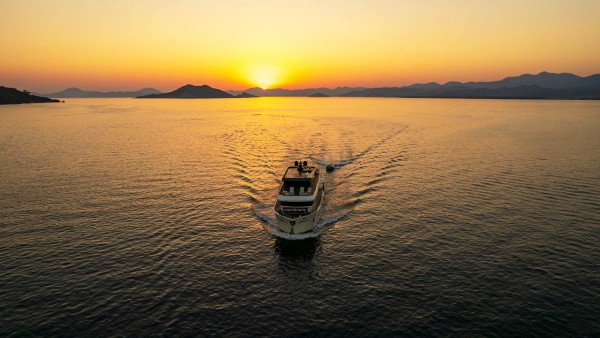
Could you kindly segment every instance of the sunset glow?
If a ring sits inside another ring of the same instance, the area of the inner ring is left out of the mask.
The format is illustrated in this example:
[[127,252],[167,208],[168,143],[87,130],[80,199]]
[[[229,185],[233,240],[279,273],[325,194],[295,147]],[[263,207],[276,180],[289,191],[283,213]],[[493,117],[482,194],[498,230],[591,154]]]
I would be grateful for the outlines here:
[[256,64],[248,67],[248,76],[249,82],[263,89],[268,89],[277,84],[281,81],[281,71],[277,67],[267,64]]
[[124,1],[120,2],[60,0],[54,1],[6,1],[0,13],[0,84],[38,91],[47,92],[74,86],[98,90],[132,90],[144,87],[172,90],[186,83],[205,84],[224,89],[243,89],[254,86],[296,88],[350,86],[397,86],[418,82],[475,81],[494,80],[507,76],[545,71],[574,73],[584,76],[600,72],[600,44],[596,41],[600,34],[600,2],[595,0],[545,1],[530,0],[497,2],[485,1],[341,1],[207,1],[175,0],[170,2]]

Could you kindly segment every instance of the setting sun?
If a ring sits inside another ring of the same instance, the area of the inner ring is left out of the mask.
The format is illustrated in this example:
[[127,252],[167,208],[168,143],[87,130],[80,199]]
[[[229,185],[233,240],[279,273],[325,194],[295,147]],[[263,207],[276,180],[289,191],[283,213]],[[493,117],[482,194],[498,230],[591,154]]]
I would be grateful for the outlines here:
[[525,73],[568,72],[584,75],[596,74],[600,66],[600,44],[591,43],[590,37],[600,37],[600,2],[595,0],[551,1],[526,0],[500,2],[461,0],[455,2],[374,1],[352,1],[342,0],[301,2],[288,0],[276,1],[210,1],[176,0],[171,3],[130,0],[108,5],[101,1],[75,2],[71,0],[4,1],[0,15],[0,31],[5,32],[0,39],[0,84],[47,94],[71,87],[106,91],[129,90],[152,87],[162,91],[171,91],[185,84],[207,84],[220,89],[244,90],[250,87],[294,89],[328,87],[395,87],[417,83],[459,81],[489,81]]
[[277,67],[267,64],[254,64],[248,67],[247,75],[249,82],[253,83],[263,89],[268,89],[277,84],[280,84],[281,80],[281,70]]

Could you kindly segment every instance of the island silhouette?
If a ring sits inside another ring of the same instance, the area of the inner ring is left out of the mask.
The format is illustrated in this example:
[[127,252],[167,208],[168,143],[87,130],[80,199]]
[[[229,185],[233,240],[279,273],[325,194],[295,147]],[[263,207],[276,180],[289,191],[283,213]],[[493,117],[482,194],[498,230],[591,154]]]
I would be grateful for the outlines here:
[[232,90],[226,91],[212,87],[207,84],[198,86],[189,84],[167,93],[163,93],[153,88],[145,88],[135,92],[121,91],[104,92],[84,91],[77,88],[68,88],[60,92],[49,94],[33,95],[27,91],[19,91],[13,88],[1,87],[3,95],[0,99],[2,103],[56,102],[44,97],[95,97],[177,98],[181,99],[202,98],[242,98],[265,97],[390,97],[407,98],[465,98],[488,99],[563,99],[567,100],[580,99],[600,100],[600,74],[583,77],[569,73],[556,73],[542,72],[538,74],[523,74],[518,76],[508,77],[498,81],[478,82],[464,82],[452,81],[441,84],[435,82],[421,83],[398,87],[379,87],[375,88],[353,87],[289,89],[282,88],[264,89],[256,87],[240,91]]
[[542,72],[536,75],[524,74],[519,76],[509,77],[499,81],[481,82],[469,82],[463,83],[455,81],[448,82],[442,85],[434,82],[400,87],[370,88],[347,93],[341,96],[352,97],[380,97],[447,98],[532,99],[600,99],[600,74],[583,77],[568,73],[554,73]]
[[235,95],[235,97],[240,98],[252,98],[259,97],[259,96],[251,94],[246,92],[243,92],[237,95]]
[[[324,88],[310,88],[294,90],[279,88],[272,89],[252,88],[247,89],[243,92],[255,95],[268,97],[273,96],[319,96],[323,95],[330,96],[353,97],[395,97],[418,98],[465,98],[518,99],[600,99],[600,74],[583,77],[568,73],[556,73],[542,72],[538,74],[525,74],[506,78],[497,81],[481,82],[464,82],[452,81],[442,84],[434,82],[413,84],[409,86],[366,88],[339,87],[334,89]],[[231,94],[236,95],[242,92],[234,91],[227,91]]]
[[34,93],[37,95],[53,98],[107,98],[130,97],[135,97],[144,95],[157,94],[162,93],[158,90],[153,88],[144,88],[137,91],[111,91],[107,92],[93,91],[82,90],[76,87],[72,87],[58,92],[46,94],[40,93]]
[[15,88],[11,88],[0,86],[0,104],[12,104],[35,103],[60,102],[60,100],[52,99],[50,98],[33,95],[28,91],[26,90],[21,91]]
[[179,99],[188,98],[234,98],[235,96],[231,94],[221,90],[205,85],[197,86],[189,84],[175,90],[171,92],[159,94],[154,94],[139,96],[136,98],[181,98]]

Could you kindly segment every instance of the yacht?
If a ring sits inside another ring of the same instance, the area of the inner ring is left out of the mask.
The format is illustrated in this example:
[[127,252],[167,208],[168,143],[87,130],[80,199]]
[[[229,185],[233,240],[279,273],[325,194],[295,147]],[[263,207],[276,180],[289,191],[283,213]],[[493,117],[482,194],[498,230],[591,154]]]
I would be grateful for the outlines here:
[[281,231],[292,234],[298,234],[310,231],[315,227],[318,222],[322,212],[322,203],[325,195],[324,188],[318,167],[313,166],[309,166],[306,161],[295,161],[293,166],[289,166],[284,174],[274,209],[278,227]]

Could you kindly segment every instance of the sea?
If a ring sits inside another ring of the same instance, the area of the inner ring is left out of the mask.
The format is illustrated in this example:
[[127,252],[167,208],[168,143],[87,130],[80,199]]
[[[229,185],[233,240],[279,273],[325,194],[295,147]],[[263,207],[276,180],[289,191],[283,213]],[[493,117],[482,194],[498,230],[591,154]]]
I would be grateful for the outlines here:
[[[67,99],[62,103],[0,106],[0,337],[9,337],[503,337],[600,337],[600,101],[416,99],[402,98],[331,98],[169,99]],[[277,230],[272,207],[285,169],[296,160],[337,167],[332,173],[323,172],[326,195],[322,219],[311,233],[288,235]]]

